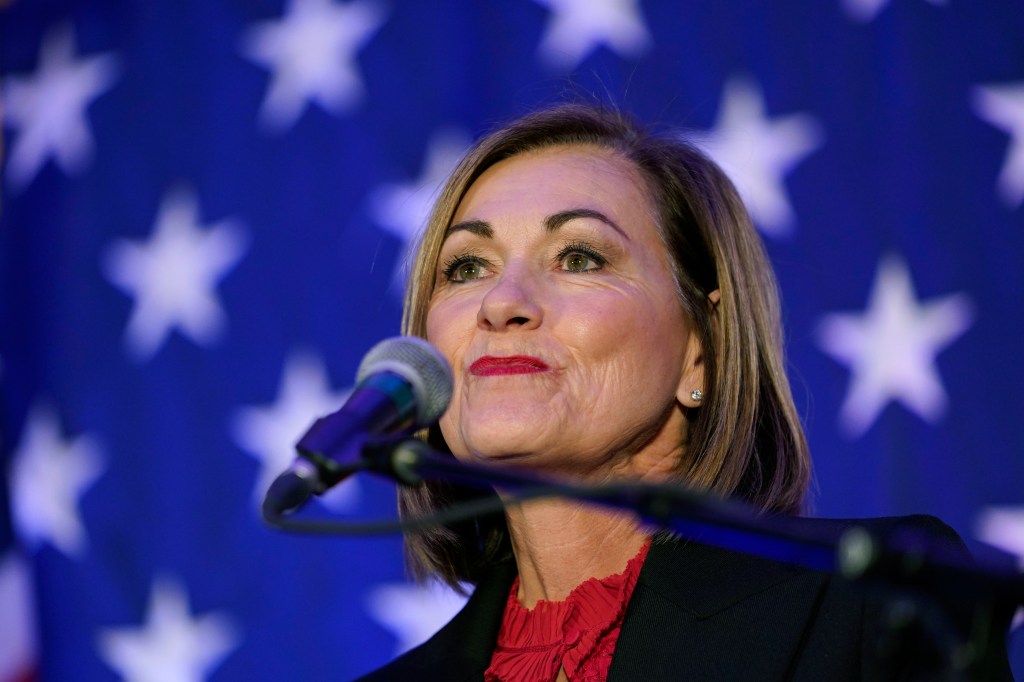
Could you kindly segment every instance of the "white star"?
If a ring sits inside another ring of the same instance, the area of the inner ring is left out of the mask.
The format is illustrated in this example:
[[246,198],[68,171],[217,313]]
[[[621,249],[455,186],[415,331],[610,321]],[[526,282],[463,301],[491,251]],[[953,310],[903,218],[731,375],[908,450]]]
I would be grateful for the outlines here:
[[[334,392],[330,387],[322,361],[310,352],[293,352],[284,365],[279,392],[275,404],[264,407],[245,407],[237,411],[232,422],[232,431],[235,442],[260,462],[262,467],[254,492],[254,499],[259,506],[272,481],[289,466],[296,456],[295,444],[316,418],[335,411],[342,405],[349,394],[348,390]],[[350,478],[318,498],[337,511],[349,510],[358,502],[359,490],[356,478]]]
[[[889,4],[890,0],[842,0],[845,9],[850,17],[858,21],[867,22],[872,20]],[[926,0],[936,6],[941,6],[946,4],[946,0]]]
[[[976,522],[977,537],[981,540],[1012,554],[1017,556],[1019,570],[1024,570],[1024,507],[992,507],[982,511]],[[1024,625],[1024,606],[1016,611],[1011,629]]]
[[862,314],[832,314],[825,316],[818,329],[818,341],[823,350],[851,370],[851,381],[840,415],[842,425],[851,437],[859,436],[867,430],[888,402],[896,400],[926,421],[934,424],[944,412],[948,401],[934,362],[938,353],[968,329],[973,319],[973,305],[965,294],[952,294],[924,303],[918,303],[906,265],[899,258],[888,256],[880,262],[867,310]]
[[247,238],[243,228],[231,220],[223,220],[203,230],[199,222],[197,201],[192,191],[180,189],[167,192],[161,204],[152,236],[145,244],[122,239],[113,244],[105,254],[104,269],[109,280],[135,299],[125,338],[127,348],[137,360],[146,360],[157,352],[174,327],[199,345],[211,345],[223,332],[225,320],[215,292],[216,285],[235,265],[246,248]]
[[[379,624],[393,634],[396,639],[395,655],[402,653],[427,640],[451,620],[467,602],[466,597],[437,582],[433,582],[423,585],[411,585],[402,583],[382,585],[373,589],[367,597],[367,607],[370,614]],[[464,586],[470,592],[472,586]]]
[[53,409],[37,403],[28,416],[20,445],[14,454],[11,467],[12,509],[15,527],[21,537],[31,548],[36,549],[46,542],[70,557],[80,558],[88,547],[87,538],[78,507],[79,500],[99,476],[103,468],[99,447],[88,434],[69,440],[63,440]]
[[729,176],[736,186],[757,226],[768,235],[781,236],[791,232],[795,218],[783,181],[784,177],[799,163],[822,144],[823,138],[820,125],[808,114],[793,114],[771,120],[765,117],[763,97],[757,85],[743,78],[733,78],[725,84],[715,129],[695,139]]
[[1020,569],[1024,571],[1024,507],[989,507],[981,512],[976,521],[976,532],[979,539],[1012,554],[1017,556]]
[[623,57],[637,57],[650,46],[651,39],[640,12],[637,0],[534,0],[551,10],[552,14],[538,49],[541,57],[549,66],[562,70],[572,70],[601,45],[607,46]]
[[119,60],[109,52],[80,59],[75,58],[74,33],[71,25],[67,24],[51,30],[42,42],[37,70],[31,77],[9,77],[3,80],[3,98],[5,105],[6,125],[19,131],[11,149],[7,172],[11,188],[18,190],[29,184],[49,158],[53,158],[59,167],[69,175],[81,172],[91,160],[93,144],[86,117],[86,110],[91,102],[111,87],[119,70]]
[[404,288],[406,270],[411,261],[411,256],[419,235],[426,223],[438,189],[470,145],[469,135],[460,130],[441,130],[434,134],[429,142],[425,160],[419,178],[411,182],[386,184],[374,190],[370,196],[370,209],[374,219],[379,225],[403,243],[403,255],[396,263],[392,279],[392,290],[401,292]]
[[985,121],[1009,134],[1011,139],[1008,151],[998,181],[998,188],[1005,203],[1011,208],[1019,206],[1024,200],[1024,81],[1010,84],[974,87],[972,94],[972,103],[977,115]]
[[247,30],[242,38],[241,51],[246,57],[272,71],[271,82],[260,110],[260,122],[269,130],[282,131],[291,127],[302,114],[309,100],[314,101],[335,115],[350,110],[361,101],[364,89],[354,56],[375,34],[384,20],[384,10],[381,4],[372,0],[358,0],[345,4],[336,4],[328,0],[289,0],[287,12],[281,20],[263,22]]
[[240,639],[237,627],[232,619],[220,613],[211,613],[195,618],[191,616],[187,593],[177,581],[166,579],[155,579],[145,624],[136,628],[108,628],[99,633],[97,644],[101,658],[127,682],[198,682],[205,679],[237,645]]

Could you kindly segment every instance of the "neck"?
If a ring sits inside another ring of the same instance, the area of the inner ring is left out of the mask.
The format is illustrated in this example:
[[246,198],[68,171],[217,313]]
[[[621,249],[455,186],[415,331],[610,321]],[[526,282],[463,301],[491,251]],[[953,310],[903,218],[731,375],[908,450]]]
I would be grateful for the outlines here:
[[539,600],[563,601],[573,589],[589,578],[603,578],[623,571],[628,563],[639,551],[649,536],[634,515],[623,512],[611,511],[569,500],[554,499],[533,501],[507,510],[509,529],[520,577],[518,599],[526,608],[533,608]]

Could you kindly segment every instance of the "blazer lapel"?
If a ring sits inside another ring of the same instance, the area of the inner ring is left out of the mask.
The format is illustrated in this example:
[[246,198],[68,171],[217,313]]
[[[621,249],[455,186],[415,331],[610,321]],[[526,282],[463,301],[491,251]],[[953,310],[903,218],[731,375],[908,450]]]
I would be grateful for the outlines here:
[[636,680],[682,680],[783,679],[800,645],[802,635],[826,580],[824,575],[685,540],[657,541],[650,550],[627,611],[609,675],[609,682]]
[[495,567],[486,579],[480,581],[464,608],[421,649],[425,655],[418,657],[415,662],[417,670],[409,679],[451,682],[482,682],[485,671],[490,664],[512,582],[516,574],[514,561],[508,561]]

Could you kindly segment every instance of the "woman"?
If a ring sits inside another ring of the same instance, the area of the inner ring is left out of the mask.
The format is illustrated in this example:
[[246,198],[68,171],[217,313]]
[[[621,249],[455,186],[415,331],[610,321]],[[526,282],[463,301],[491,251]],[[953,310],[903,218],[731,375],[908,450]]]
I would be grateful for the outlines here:
[[[404,319],[406,333],[425,337],[449,359],[455,376],[454,399],[429,441],[464,461],[530,469],[553,478],[592,483],[621,479],[672,482],[745,501],[764,511],[794,515],[801,512],[810,476],[809,454],[785,375],[775,280],[761,243],[730,181],[706,156],[678,138],[652,136],[615,112],[568,104],[526,117],[481,140],[453,173],[437,202],[414,264]],[[373,680],[877,679],[893,663],[870,654],[876,605],[829,576],[653,533],[633,516],[559,499],[510,506],[503,516],[407,537],[411,565],[419,576],[476,584],[469,605],[432,640],[367,678]],[[430,483],[400,492],[402,514],[421,515],[477,494],[447,485]]]

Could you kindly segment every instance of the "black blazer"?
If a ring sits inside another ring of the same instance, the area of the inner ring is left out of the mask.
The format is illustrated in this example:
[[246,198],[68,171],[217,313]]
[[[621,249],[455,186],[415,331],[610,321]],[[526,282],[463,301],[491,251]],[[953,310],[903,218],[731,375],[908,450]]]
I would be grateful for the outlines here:
[[[669,540],[652,545],[628,606],[609,673],[608,682],[646,681],[769,680],[846,681],[962,679],[926,668],[933,637],[922,637],[913,628],[898,642],[883,625],[892,595],[878,593],[831,575],[684,540]],[[464,609],[430,640],[363,678],[362,682],[407,681],[480,682],[490,661],[515,571],[513,562],[496,567],[477,587]],[[905,517],[856,522],[883,533],[894,526],[909,524],[962,545],[953,531],[933,517]],[[987,679],[1012,680],[1001,628],[998,666]],[[806,523],[828,530],[854,523],[850,521],[808,519]],[[886,648],[902,654],[893,660],[883,655]],[[960,628],[972,614],[960,611]]]

